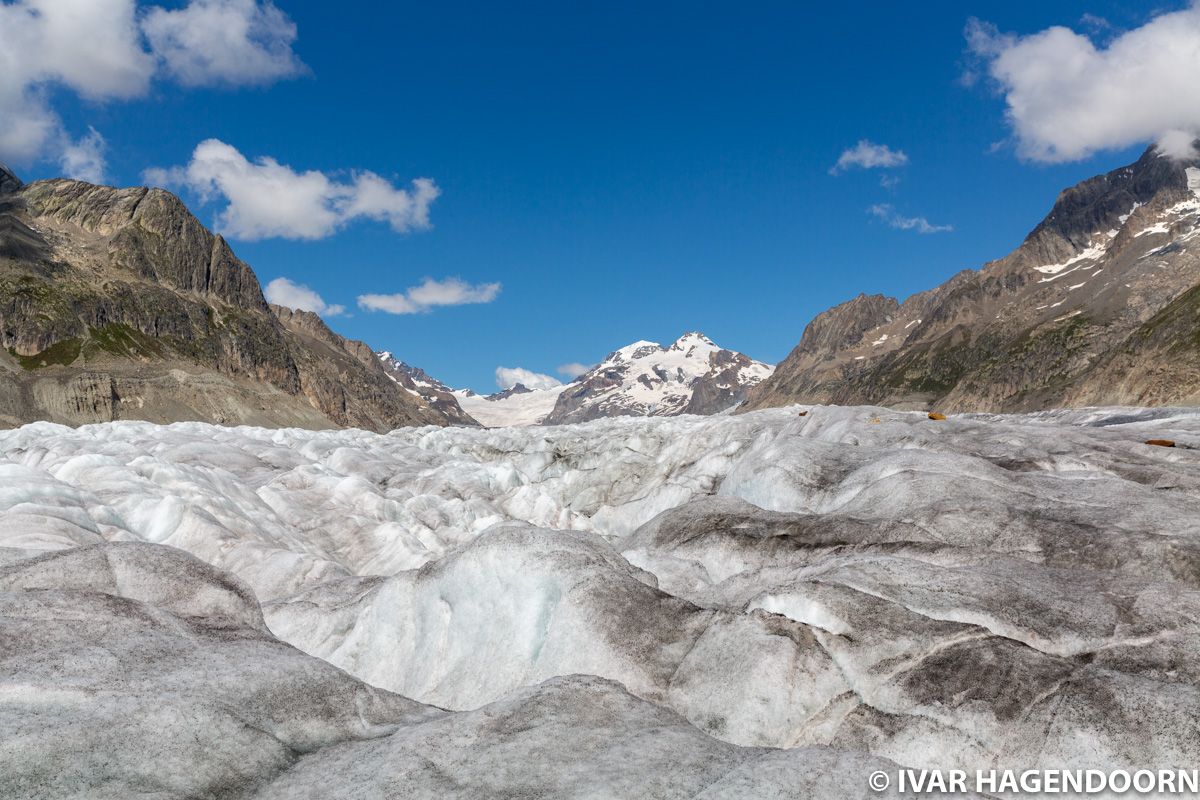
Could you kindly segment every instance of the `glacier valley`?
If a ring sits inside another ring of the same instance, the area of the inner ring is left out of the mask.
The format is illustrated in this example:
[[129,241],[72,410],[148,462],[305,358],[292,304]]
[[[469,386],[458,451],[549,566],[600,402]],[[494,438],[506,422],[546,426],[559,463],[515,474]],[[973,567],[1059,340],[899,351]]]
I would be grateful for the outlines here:
[[518,428],[405,428],[385,433],[118,422],[72,428],[41,422],[0,433],[0,791],[4,798],[384,798],[831,798],[908,796],[870,790],[866,778],[875,769],[1165,769],[1200,764],[1200,410],[1107,408],[1014,415],[963,414],[944,419],[871,407],[805,406],[732,415],[602,419],[582,424]]

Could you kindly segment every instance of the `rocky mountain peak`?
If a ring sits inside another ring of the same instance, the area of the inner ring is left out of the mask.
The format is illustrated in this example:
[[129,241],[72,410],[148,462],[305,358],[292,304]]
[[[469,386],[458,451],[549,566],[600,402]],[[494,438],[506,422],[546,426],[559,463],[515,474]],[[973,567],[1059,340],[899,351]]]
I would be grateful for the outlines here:
[[20,190],[24,184],[9,168],[0,162],[0,195],[7,194]]
[[894,298],[878,294],[872,295],[860,294],[854,298],[823,312],[813,319],[804,330],[798,349],[807,353],[820,353],[844,348],[859,343],[867,332],[889,322],[898,312],[901,304]]
[[1132,211],[1160,199],[1169,205],[1185,198],[1189,192],[1187,169],[1200,166],[1198,159],[1181,160],[1163,154],[1156,147],[1150,146],[1135,163],[1086,180],[1061,192],[1048,215],[1027,237],[1026,244],[1036,243],[1048,237],[1061,238],[1078,249],[1087,248],[1095,232],[1118,229]]
[[890,298],[862,295],[813,318],[796,348],[746,401],[746,409],[793,402],[864,403],[958,410],[1017,411],[1082,403],[1094,405],[1190,404],[1196,402],[1200,361],[1194,344],[1196,332],[1194,291],[1200,275],[1200,158],[1175,159],[1151,147],[1134,163],[1081,182],[1060,193],[1050,212],[1015,251],[976,270],[964,270],[938,286],[898,303]]
[[492,402],[497,402],[516,395],[523,394],[528,394],[534,391],[522,383],[518,382],[512,386],[499,392],[487,396],[485,399]]
[[366,356],[378,363],[391,380],[410,394],[419,397],[433,409],[446,418],[452,425],[467,426],[478,426],[478,422],[463,409],[454,390],[422,369],[408,364],[398,358],[391,351],[380,351]]
[[333,425],[385,430],[409,424],[448,424],[447,414],[396,386],[365,345],[336,335],[314,314],[267,306],[258,278],[219,235],[209,232],[175,195],[159,189],[106,187],[73,180],[45,180],[22,186],[6,169],[0,177],[7,192],[0,200],[0,367],[9,377],[0,383],[0,426],[40,419],[76,424],[125,418],[167,422],[198,419],[221,423],[321,427]]

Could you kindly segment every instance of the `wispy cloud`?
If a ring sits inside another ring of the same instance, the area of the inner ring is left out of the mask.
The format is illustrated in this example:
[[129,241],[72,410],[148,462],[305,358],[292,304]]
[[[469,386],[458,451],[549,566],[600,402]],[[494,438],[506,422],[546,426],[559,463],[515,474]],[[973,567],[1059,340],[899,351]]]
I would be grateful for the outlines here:
[[548,375],[538,373],[519,367],[510,368],[501,366],[495,369],[496,384],[502,389],[507,389],[519,383],[530,389],[547,389],[561,386],[562,382]]
[[892,228],[904,230],[913,230],[921,234],[930,234],[953,231],[953,227],[949,225],[938,225],[932,224],[924,217],[906,217],[899,214],[891,204],[876,204],[868,207],[868,213],[880,219]]
[[[1064,27],[1053,27],[1025,36],[1001,33],[995,26],[972,18],[965,31],[970,56],[997,84],[1007,104],[1006,116],[1020,157],[1041,162],[1062,162],[1082,159],[1098,151],[1121,148],[1143,142],[1158,142],[1163,150],[1190,157],[1195,154],[1191,144],[1200,128],[1200,6],[1194,3],[1182,10],[1158,15],[1145,24],[1100,42]],[[1097,35],[1096,26],[1090,19],[1083,24]],[[1186,140],[1187,148],[1171,147]]]
[[560,374],[572,380],[590,371],[594,365],[587,365],[576,362],[571,362],[557,367],[556,371]]
[[293,239],[320,239],[330,235],[358,217],[388,222],[397,233],[430,228],[429,207],[441,192],[431,179],[415,178],[408,189],[399,189],[372,171],[353,172],[349,181],[339,181],[317,170],[298,171],[265,155],[251,162],[234,147],[213,138],[198,144],[187,166],[147,170],[144,177],[148,183],[170,187],[183,186],[196,192],[204,201],[219,197],[226,203],[215,219],[217,230],[234,239],[253,240],[275,237]]
[[105,155],[107,144],[103,136],[93,128],[89,128],[89,132],[77,141],[65,143],[59,162],[64,175],[69,178],[98,184],[104,182],[106,166]]
[[895,150],[884,144],[878,144],[863,138],[854,146],[843,151],[836,162],[829,170],[829,174],[836,175],[850,168],[872,169],[877,168],[892,168],[902,166],[908,163],[908,156],[903,151]]
[[345,313],[345,307],[337,304],[327,304],[318,293],[305,285],[296,283],[284,277],[280,277],[269,282],[264,289],[264,296],[270,303],[289,308],[313,312],[323,317],[334,317]]
[[356,299],[362,309],[398,314],[411,314],[428,312],[435,307],[490,303],[498,296],[502,288],[500,283],[471,284],[456,278],[450,278],[439,281],[427,277],[421,284],[396,294],[363,294]]

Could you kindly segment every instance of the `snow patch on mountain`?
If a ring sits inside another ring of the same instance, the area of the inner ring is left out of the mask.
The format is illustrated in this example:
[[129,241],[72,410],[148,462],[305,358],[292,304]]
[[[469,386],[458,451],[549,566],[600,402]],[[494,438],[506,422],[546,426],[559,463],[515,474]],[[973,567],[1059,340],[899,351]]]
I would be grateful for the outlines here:
[[1095,261],[1103,257],[1108,249],[1110,242],[1102,240],[1091,245],[1073,257],[1061,263],[1035,267],[1036,270],[1055,277],[1043,279],[1042,282],[1050,282],[1058,278],[1064,270],[1085,261]]

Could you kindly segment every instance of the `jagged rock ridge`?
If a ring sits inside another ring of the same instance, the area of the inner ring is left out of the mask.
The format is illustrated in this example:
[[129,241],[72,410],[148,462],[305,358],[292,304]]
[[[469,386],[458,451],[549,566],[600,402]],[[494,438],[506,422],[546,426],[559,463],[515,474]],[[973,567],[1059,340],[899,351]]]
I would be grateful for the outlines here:
[[0,424],[12,425],[39,419],[75,424],[122,419],[143,419],[161,422],[195,419],[229,424],[294,425],[309,427],[352,426],[381,430],[412,424],[447,424],[448,418],[426,402],[399,389],[362,343],[348,341],[329,330],[315,315],[268,306],[256,276],[219,235],[211,234],[174,195],[159,189],[103,187],[71,180],[49,180],[23,185],[7,171],[0,173],[0,390]]
[[480,424],[464,411],[457,399],[454,390],[430,375],[424,370],[401,361],[387,350],[373,354],[390,377],[408,392],[420,398],[430,406],[444,416],[451,424],[474,426]]
[[1016,411],[1058,406],[1116,404],[1151,405],[1200,403],[1200,321],[1197,288],[1200,278],[1200,160],[1178,161],[1150,149],[1134,164],[1088,180],[1061,193],[1050,213],[1013,253],[976,271],[962,271],[940,286],[899,302],[882,296],[861,296],[818,315],[805,330],[800,342],[768,380],[751,392],[744,409],[800,402],[875,403],[903,407],[938,407],[953,410]]

